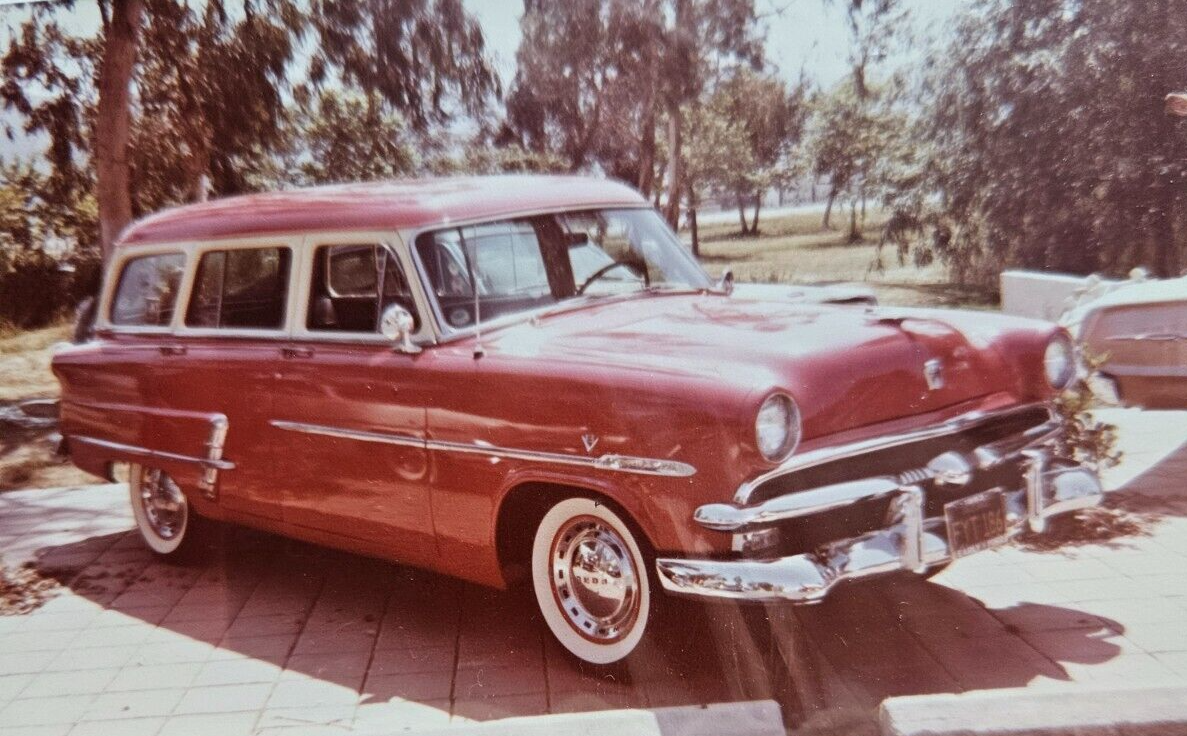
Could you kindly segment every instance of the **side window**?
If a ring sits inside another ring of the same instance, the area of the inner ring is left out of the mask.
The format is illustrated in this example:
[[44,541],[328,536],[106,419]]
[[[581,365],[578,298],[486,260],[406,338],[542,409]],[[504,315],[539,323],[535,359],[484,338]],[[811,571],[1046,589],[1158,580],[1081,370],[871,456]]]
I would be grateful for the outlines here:
[[171,323],[185,263],[185,254],[171,253],[140,257],[127,261],[122,270],[110,312],[110,321],[116,325],[139,326],[166,326]]
[[205,252],[200,260],[186,316],[186,326],[197,327],[276,329],[283,326],[291,255],[288,248],[253,248]]
[[387,248],[376,244],[319,246],[315,251],[310,297],[306,325],[310,331],[377,333],[382,311],[392,304],[399,304],[411,312],[418,326],[420,324],[414,300],[400,264]]

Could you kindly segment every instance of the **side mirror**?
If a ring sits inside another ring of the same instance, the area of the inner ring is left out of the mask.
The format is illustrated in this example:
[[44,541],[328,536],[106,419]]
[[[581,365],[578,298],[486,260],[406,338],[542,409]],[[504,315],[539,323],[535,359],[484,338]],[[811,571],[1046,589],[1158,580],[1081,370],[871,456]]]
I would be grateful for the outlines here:
[[380,322],[380,333],[385,337],[393,342],[393,346],[396,351],[408,354],[416,354],[421,352],[421,348],[412,342],[411,337],[415,329],[415,319],[409,310],[399,304],[393,304],[385,308],[382,314]]
[[725,294],[728,295],[732,293],[734,286],[734,275],[732,269],[727,268],[723,273],[716,287]]

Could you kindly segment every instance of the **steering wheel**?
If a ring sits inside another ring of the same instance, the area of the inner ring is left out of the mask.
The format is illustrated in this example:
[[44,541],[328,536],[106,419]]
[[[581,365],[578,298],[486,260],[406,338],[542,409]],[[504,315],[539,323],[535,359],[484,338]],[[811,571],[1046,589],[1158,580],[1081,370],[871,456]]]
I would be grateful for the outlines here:
[[582,283],[576,290],[575,294],[578,296],[582,295],[589,286],[610,271],[620,267],[626,267],[631,269],[643,277],[645,287],[650,287],[650,278],[645,264],[636,260],[617,260],[597,270]]

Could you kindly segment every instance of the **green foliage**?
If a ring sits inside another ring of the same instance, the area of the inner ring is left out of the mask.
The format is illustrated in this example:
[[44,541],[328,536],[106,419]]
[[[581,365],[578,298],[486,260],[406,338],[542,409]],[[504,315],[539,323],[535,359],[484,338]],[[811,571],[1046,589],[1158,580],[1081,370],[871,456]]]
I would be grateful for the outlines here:
[[[293,0],[218,0],[195,4],[173,0],[147,0],[133,80],[132,141],[129,152],[132,211],[139,215],[211,194],[226,195],[293,180],[318,181],[393,175],[409,172],[414,165],[404,127],[423,135],[461,111],[477,115],[499,86],[487,59],[481,29],[458,0],[316,0],[309,6]],[[79,212],[68,235],[89,246],[97,237],[81,228],[93,225],[93,165],[97,72],[110,22],[101,2],[103,25],[90,33],[62,20],[72,11],[72,3],[34,6],[28,20],[12,31],[10,43],[0,62],[0,101],[19,116],[23,133],[47,135],[50,176],[38,192],[60,212],[74,206]],[[297,50],[312,38],[317,48],[309,62],[297,58]],[[301,107],[304,83],[314,85],[313,110]],[[305,154],[296,173],[286,168],[294,150]],[[370,145],[367,138],[377,130],[383,134]]]
[[13,163],[0,166],[0,323],[20,328],[40,327],[66,314],[79,300],[93,289],[98,280],[98,254],[94,240],[96,213],[93,198],[84,194],[81,199],[64,202],[56,200],[55,181],[28,165]]
[[912,160],[913,150],[907,117],[897,107],[897,101],[892,89],[883,89],[867,86],[864,93],[860,93],[855,83],[850,79],[841,82],[829,92],[818,95],[812,102],[813,111],[808,138],[808,154],[814,174],[827,177],[831,188],[831,197],[854,203],[868,199],[878,200],[890,198],[898,191],[903,164]]
[[138,215],[203,197],[209,192],[228,194],[250,190],[249,176],[283,145],[287,115],[285,93],[289,84],[290,64],[305,21],[291,0],[253,0],[234,8],[218,1],[194,7],[171,0],[146,0],[146,12],[135,82],[138,98],[133,125],[131,153],[133,211]]
[[931,143],[915,191],[904,210],[923,230],[916,246],[932,250],[962,280],[989,283],[1003,267],[1028,267],[1079,273],[1099,271],[1118,276],[1136,265],[1147,265],[1161,275],[1178,274],[1187,228],[1187,122],[1164,114],[1163,95],[1180,89],[1187,76],[1187,6],[1180,0],[1120,4],[1098,0],[1020,3],[1008,0],[978,0],[957,24],[951,44],[928,63],[932,70],[921,93],[928,109],[917,134]]
[[491,95],[499,93],[498,79],[488,60],[481,26],[465,9],[461,0],[313,0],[309,15],[317,40],[317,52],[310,62],[309,79],[316,86],[333,80],[345,87],[378,96],[407,119],[414,128],[422,131],[432,123],[447,121],[456,107],[475,115],[485,109]]
[[[58,201],[76,200],[93,185],[92,175],[85,163],[88,146],[86,131],[95,100],[95,91],[92,82],[95,72],[93,63],[100,48],[96,40],[79,38],[64,29],[51,11],[41,7],[34,9],[28,21],[18,28],[10,30],[8,47],[0,61],[0,97],[5,109],[16,113],[21,123],[20,132],[27,135],[46,135],[50,142],[46,155],[50,175],[41,187],[42,194]],[[10,141],[17,133],[10,121],[4,130]]]
[[562,158],[573,171],[597,167],[614,177],[636,183],[649,196],[656,169],[657,137],[667,129],[664,116],[678,115],[684,107],[699,107],[704,92],[718,73],[738,65],[760,66],[762,55],[762,42],[753,0],[528,0],[521,21],[523,36],[517,56],[517,71],[506,102],[506,119],[499,141],[517,143],[526,149]]
[[1056,449],[1060,456],[1101,469],[1114,466],[1121,460],[1121,454],[1116,448],[1116,426],[1095,419],[1090,412],[1101,405],[1091,385],[1103,360],[1090,356],[1083,356],[1088,374],[1058,396],[1053,406],[1063,422],[1063,433],[1059,439]]
[[43,326],[64,315],[71,305],[66,295],[70,279],[69,275],[60,271],[59,261],[42,250],[7,247],[0,247],[0,322],[21,328],[30,328]]
[[[709,180],[717,191],[732,195],[741,207],[753,198],[755,202],[755,221],[748,227],[742,212],[743,234],[757,234],[758,203],[767,189],[781,181],[790,180],[798,167],[793,155],[793,147],[801,138],[806,117],[805,84],[801,83],[790,91],[784,82],[772,75],[758,73],[746,67],[736,69],[719,84],[702,108],[721,119],[739,138],[740,147],[729,140],[722,140],[727,149],[714,155],[732,155],[734,161]],[[694,164],[686,163],[690,177]]]
[[297,117],[294,142],[297,149],[289,154],[295,158],[288,177],[295,183],[302,185],[391,178],[410,174],[417,170],[419,161],[405,122],[396,114],[388,112],[376,94],[365,96],[326,90],[317,95],[316,103]]

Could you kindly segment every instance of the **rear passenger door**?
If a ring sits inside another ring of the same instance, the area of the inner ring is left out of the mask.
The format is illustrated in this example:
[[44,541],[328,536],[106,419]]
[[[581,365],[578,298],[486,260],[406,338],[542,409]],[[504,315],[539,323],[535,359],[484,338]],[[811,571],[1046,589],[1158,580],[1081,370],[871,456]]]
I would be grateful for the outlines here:
[[296,275],[294,265],[298,242],[274,239],[199,246],[192,255],[196,263],[185,292],[188,296],[177,343],[172,350],[162,350],[156,365],[163,403],[177,410],[224,413],[229,423],[223,456],[237,465],[219,476],[219,505],[250,522],[253,518],[279,522],[283,517],[282,485],[277,481],[272,452],[278,432],[270,423],[274,410],[274,393],[279,362],[277,353],[289,330],[290,297]]
[[278,464],[286,491],[286,522],[355,540],[382,554],[421,564],[429,564],[436,556],[428,482],[428,455],[424,448],[427,389],[419,378],[424,364],[433,360],[431,350],[415,355],[399,353],[378,331],[379,317],[387,306],[398,303],[414,315],[420,336],[427,334],[407,275],[411,271],[400,252],[385,245],[383,234],[309,238],[299,287],[305,309],[297,308],[292,338],[282,349],[274,415],[282,432],[277,445]]

